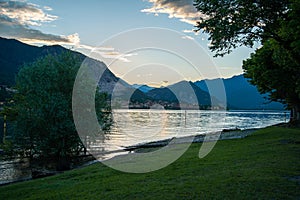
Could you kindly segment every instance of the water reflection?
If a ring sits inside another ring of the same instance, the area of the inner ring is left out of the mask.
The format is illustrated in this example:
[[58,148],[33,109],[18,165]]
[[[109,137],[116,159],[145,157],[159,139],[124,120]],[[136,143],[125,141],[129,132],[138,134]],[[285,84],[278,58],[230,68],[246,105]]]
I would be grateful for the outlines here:
[[106,134],[103,140],[97,140],[89,150],[101,156],[97,159],[106,159],[124,152],[122,150],[125,146],[129,146],[147,142],[191,135],[206,134],[204,133],[216,132],[225,129],[233,129],[238,128],[243,129],[256,128],[260,128],[287,121],[286,120],[287,116],[285,112],[274,112],[242,111],[237,112],[223,111],[210,111],[190,110],[186,111],[182,110],[113,110],[113,117],[114,123],[109,133]]
[[[129,152],[123,151],[123,147],[134,145],[141,143],[172,138],[177,137],[215,132],[224,129],[231,129],[238,128],[242,129],[261,128],[279,123],[286,122],[289,116],[286,112],[261,112],[253,111],[249,112],[243,111],[238,112],[212,111],[207,111],[159,110],[114,110],[113,115],[114,123],[109,133],[105,134],[96,134],[92,136],[85,136],[85,138],[81,138],[88,148],[89,152],[96,156],[98,160],[104,160],[122,154],[126,154]],[[0,161],[0,184],[31,178],[31,172],[29,166],[29,162],[25,160],[16,160],[12,161]]]
[[28,159],[14,159],[16,160],[2,161],[0,163],[0,175],[1,173],[0,180],[0,185],[3,184],[24,180],[31,179],[31,171]]

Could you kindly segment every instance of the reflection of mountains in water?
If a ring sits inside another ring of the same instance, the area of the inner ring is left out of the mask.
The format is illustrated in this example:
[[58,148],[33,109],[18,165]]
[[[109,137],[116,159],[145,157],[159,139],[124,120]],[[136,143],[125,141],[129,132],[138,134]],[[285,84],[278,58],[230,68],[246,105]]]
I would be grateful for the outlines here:
[[[226,91],[227,101],[227,107],[235,109],[281,109],[284,107],[279,103],[274,103],[267,104],[264,96],[260,95],[255,87],[249,84],[242,74],[229,79],[223,79],[205,80],[193,82],[182,81],[164,88],[153,88],[146,85],[130,85],[123,80],[117,77],[108,69],[104,63],[90,58],[88,60],[98,67],[103,71],[99,82],[100,90],[109,94],[112,100],[111,105],[117,108],[151,108],[152,105],[158,104],[168,109],[210,109],[212,105],[217,109],[224,109],[224,93],[216,91],[210,95],[207,85],[213,86],[220,83],[220,81],[224,82],[224,86]],[[25,44],[13,39],[5,39],[0,37],[0,85],[4,85],[9,87],[15,85],[15,77],[20,67],[25,63],[30,63],[48,54],[54,55],[69,51],[83,62],[87,57],[83,54],[66,49],[60,45],[38,47]]]

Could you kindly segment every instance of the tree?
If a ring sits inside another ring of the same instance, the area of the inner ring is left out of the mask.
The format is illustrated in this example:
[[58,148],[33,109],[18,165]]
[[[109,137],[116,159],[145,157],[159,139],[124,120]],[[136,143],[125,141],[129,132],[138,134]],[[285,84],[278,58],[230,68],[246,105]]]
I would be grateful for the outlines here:
[[216,52],[215,56],[223,56],[229,53],[236,47],[243,46],[253,47],[255,42],[259,42],[263,45],[253,53],[250,58],[243,62],[244,76],[250,78],[250,82],[255,85],[261,93],[268,93],[270,100],[286,103],[291,110],[291,121],[300,121],[300,68],[300,15],[300,4],[299,0],[264,0],[260,1],[248,0],[233,0],[229,1],[225,0],[196,0],[195,5],[198,10],[204,14],[197,26],[197,31],[202,30],[210,35],[211,45],[210,47],[212,51]]
[[[57,169],[62,170],[69,168],[70,163],[69,158],[77,154],[83,149],[83,145],[76,131],[72,114],[72,96],[73,86],[77,72],[82,61],[78,55],[68,52],[57,55],[49,55],[31,64],[25,65],[19,72],[17,76],[16,83],[17,92],[13,98],[13,105],[6,109],[10,116],[14,124],[14,138],[13,143],[32,158],[43,158],[47,160],[54,160],[57,164]],[[99,123],[105,123],[109,118],[109,113],[102,113],[103,108],[109,110],[107,106],[107,94],[101,94],[97,92],[96,99],[96,106]]]
[[198,11],[202,13],[203,17],[202,16],[196,26],[198,31],[202,30],[210,35],[211,44],[210,45],[210,49],[216,52],[216,56],[223,56],[231,52],[233,49],[244,45],[249,47],[253,47],[254,43],[268,38],[278,38],[276,31],[280,25],[277,21],[283,20],[287,17],[287,13],[289,9],[289,0],[263,0],[259,1],[255,0],[195,0],[194,4]]

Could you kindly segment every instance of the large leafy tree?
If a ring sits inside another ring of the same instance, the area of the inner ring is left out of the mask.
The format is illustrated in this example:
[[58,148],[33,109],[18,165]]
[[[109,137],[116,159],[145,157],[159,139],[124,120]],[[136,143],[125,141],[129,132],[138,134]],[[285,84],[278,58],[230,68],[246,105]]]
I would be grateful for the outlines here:
[[211,44],[210,47],[216,56],[223,56],[229,53],[234,49],[240,46],[254,47],[255,42],[259,42],[263,45],[243,63],[243,67],[246,77],[250,78],[252,84],[256,85],[261,93],[268,93],[271,100],[285,102],[291,110],[291,121],[300,121],[300,115],[300,38],[299,39],[300,32],[300,0],[263,0],[259,1],[255,0],[195,0],[195,6],[203,15],[197,25],[197,31],[202,30],[210,35]]
[[[26,65],[19,71],[16,81],[16,86],[17,92],[13,99],[13,105],[7,108],[6,111],[10,117],[14,124],[14,137],[13,143],[32,158],[43,158],[47,161],[51,160],[57,162],[58,169],[65,169],[69,167],[69,158],[78,154],[84,148],[82,142],[77,134],[73,120],[72,111],[72,94],[74,81],[82,60],[78,55],[66,52],[59,55],[50,55],[31,64]],[[105,124],[109,118],[109,113],[102,113],[103,109],[109,110],[107,106],[107,95],[103,94],[97,93],[95,102],[98,116],[100,123]]]

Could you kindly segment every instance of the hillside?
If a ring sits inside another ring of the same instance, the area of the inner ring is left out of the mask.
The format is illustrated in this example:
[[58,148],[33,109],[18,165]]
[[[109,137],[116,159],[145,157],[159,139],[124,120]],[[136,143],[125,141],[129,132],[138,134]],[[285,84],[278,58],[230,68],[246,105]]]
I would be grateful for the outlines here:
[[[255,86],[251,85],[243,75],[239,75],[231,78],[225,79],[221,79],[203,80],[195,82],[198,87],[207,92],[208,92],[207,84],[213,87],[221,80],[224,82],[224,87],[226,92],[228,108],[231,109],[253,109],[280,110],[284,108],[283,104],[276,102],[270,102],[266,99],[267,95],[260,94]],[[216,95],[216,98],[222,98],[220,97]]]
[[133,87],[140,90],[141,91],[145,93],[149,92],[151,90],[155,88],[145,85],[133,84],[132,87]]
[[[205,109],[209,108],[212,104],[210,95],[195,85],[194,83],[185,81],[182,81],[175,84],[168,86],[169,87],[157,88],[153,89],[147,92],[146,95],[156,100],[161,100],[166,101],[168,100],[172,102],[176,102],[181,104],[181,108],[186,108],[184,109],[192,108],[197,109],[202,108],[200,109]],[[216,102],[214,97],[211,98]],[[184,105],[187,104],[189,105]]]
[[[178,108],[178,102],[176,96],[174,99],[174,94],[166,89],[157,89],[151,91],[152,88],[147,86],[130,85],[123,80],[115,76],[107,67],[104,63],[87,57],[80,53],[70,50],[58,45],[40,47],[28,45],[14,39],[10,39],[0,38],[0,85],[11,87],[15,84],[15,78],[20,68],[26,63],[30,63],[49,54],[55,55],[67,51],[79,57],[82,62],[85,61],[89,65],[95,65],[95,66],[103,69],[104,71],[98,83],[100,88],[101,92],[106,92],[114,98],[114,104],[116,104],[118,108],[129,108],[127,107],[136,108],[148,108],[158,103],[171,108]],[[169,87],[173,92],[177,93],[177,97],[182,101],[189,104],[198,104],[196,99],[192,99],[191,95],[187,93],[183,87],[187,86],[183,82]],[[194,90],[201,105],[210,105],[210,99],[208,94],[191,83]],[[151,93],[144,94],[149,91]],[[130,102],[128,106],[128,100]]]
[[[14,39],[6,39],[0,37],[0,85],[11,87],[15,84],[15,78],[20,68],[26,63],[30,63],[35,61],[49,54],[53,55],[62,53],[63,52],[70,52],[75,55],[78,56],[79,60],[83,62],[87,57],[80,53],[70,50],[58,45],[37,47],[26,44]],[[101,92],[105,92],[111,94],[117,83],[118,83],[119,92],[118,93],[119,97],[123,97],[126,93],[133,93],[132,100],[141,99],[147,99],[146,95],[132,87],[129,84],[115,76],[106,66],[104,63],[93,59],[89,58],[87,62],[92,65],[96,65],[98,67],[103,68],[104,72],[99,80],[99,84]],[[0,91],[4,91],[3,89]]]
[[28,45],[14,39],[6,39],[0,37],[0,85],[4,85],[11,86],[15,84],[15,77],[20,68],[26,63],[32,62],[48,54],[57,54],[68,50],[58,45],[50,46],[44,46],[40,47]]
[[[98,66],[104,68],[105,70],[99,82],[100,87],[102,92],[106,92],[111,95],[113,91],[115,92],[114,97],[121,99],[120,105],[125,108],[129,99],[136,104],[136,108],[146,108],[154,104],[160,103],[172,107],[180,108],[179,102],[187,104],[183,107],[199,104],[201,108],[208,108],[211,104],[211,100],[207,86],[208,83],[211,86],[217,85],[220,80],[224,81],[224,85],[226,92],[228,108],[231,109],[283,109],[284,105],[274,102],[270,103],[257,90],[255,86],[251,85],[242,75],[237,76],[227,79],[218,79],[197,81],[193,83],[191,82],[182,81],[164,88],[153,88],[146,85],[130,85],[117,77],[108,69],[104,63],[93,59],[89,59]],[[0,38],[0,86],[5,87],[5,86],[12,87],[15,83],[15,78],[20,68],[26,63],[34,62],[36,60],[49,54],[55,55],[67,51],[77,55],[82,61],[87,57],[80,53],[70,50],[58,45],[40,47],[28,45],[13,39]],[[214,101],[218,103],[217,99],[221,99],[217,92],[212,99]],[[5,98],[5,94],[2,94],[4,90],[2,88],[1,101]],[[114,89],[118,83],[117,90]]]

